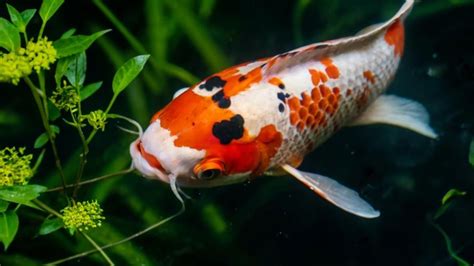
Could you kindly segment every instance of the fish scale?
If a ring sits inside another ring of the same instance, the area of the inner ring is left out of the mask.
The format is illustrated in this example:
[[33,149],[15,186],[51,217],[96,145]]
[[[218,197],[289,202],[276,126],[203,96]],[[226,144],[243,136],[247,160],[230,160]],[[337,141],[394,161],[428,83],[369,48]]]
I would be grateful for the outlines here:
[[[386,32],[381,32],[372,42],[348,51],[342,51],[338,54],[330,54],[325,58],[330,58],[339,71],[339,77],[315,85],[311,83],[311,77],[308,70],[315,70],[321,73],[325,73],[325,66],[318,61],[309,62],[304,67],[285,71],[278,76],[285,84],[286,76],[297,77],[302,83],[295,86],[288,86],[287,92],[291,95],[290,99],[294,98],[301,102],[303,100],[302,93],[311,94],[312,90],[320,84],[324,84],[330,88],[339,88],[340,92],[339,105],[334,114],[323,112],[326,123],[320,124],[313,128],[305,126],[303,130],[290,123],[290,112],[286,112],[280,119],[281,130],[285,136],[285,140],[271,163],[270,168],[282,164],[294,159],[299,163],[306,154],[314,149],[322,143],[341,127],[346,125],[361,114],[373,101],[379,95],[383,93],[395,75],[401,56],[395,55],[394,47],[388,44],[384,39]],[[365,70],[373,73],[374,81],[369,81],[364,75]],[[364,89],[369,91],[368,99],[362,103],[358,102],[364,94]]]

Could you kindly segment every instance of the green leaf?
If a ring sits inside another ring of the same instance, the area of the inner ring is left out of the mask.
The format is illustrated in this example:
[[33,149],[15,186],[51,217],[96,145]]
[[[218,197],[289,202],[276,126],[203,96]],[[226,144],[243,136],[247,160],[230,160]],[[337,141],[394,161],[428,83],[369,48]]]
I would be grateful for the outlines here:
[[50,125],[50,128],[51,130],[54,134],[55,135],[60,133],[60,128],[58,126],[54,125]]
[[73,59],[71,63],[68,67],[66,72],[65,75],[69,82],[76,88],[80,88],[82,87],[85,80],[86,75],[87,63],[86,55],[84,51],[83,52],[73,55]]
[[102,81],[94,83],[90,84],[89,84],[85,86],[81,89],[80,94],[81,101],[83,101],[90,97],[91,96],[100,89],[103,83]]
[[58,118],[60,117],[60,112],[58,108],[48,99],[47,106],[48,107],[49,119],[50,121],[54,121]]
[[[37,138],[34,143],[34,148],[38,149],[43,147],[49,141],[49,137],[46,131],[39,136]],[[60,131],[59,127],[58,127],[54,125],[50,125],[50,128],[53,134],[53,136],[56,136]]]
[[125,89],[138,75],[142,70],[150,55],[141,55],[133,58],[124,63],[118,70],[113,78],[113,82],[112,86],[114,94],[117,95]]
[[85,51],[96,39],[100,37],[111,30],[102,30],[104,31],[97,32],[91,35],[79,35],[73,36],[55,41],[53,45],[57,51],[57,56],[61,58]]
[[62,34],[60,38],[58,39],[63,39],[71,37],[76,31],[76,29],[74,28],[72,28]]
[[37,173],[37,171],[42,162],[43,161],[46,150],[44,149],[43,149],[37,159],[32,170],[33,170],[33,173]]
[[442,201],[442,205],[446,204],[451,198],[458,196],[463,196],[467,194],[466,192],[457,190],[458,189],[451,189],[443,196]]
[[64,57],[58,60],[57,65],[56,63],[55,79],[57,87],[61,87],[62,86],[61,81],[62,77],[64,76],[68,69],[70,64],[72,64],[72,63],[75,58],[74,56],[66,56],[68,57]]
[[9,202],[2,200],[0,200],[0,212],[4,212],[8,209],[9,203]]
[[64,0],[43,0],[42,4],[39,11],[40,16],[42,19],[44,24],[52,17],[64,2]]
[[19,185],[17,186],[4,187],[0,189],[0,199],[11,202],[19,203],[24,204],[28,204],[30,200],[36,199],[41,193],[47,190],[47,188],[43,186],[37,185]]
[[36,13],[36,9],[28,9],[21,12],[21,14],[22,18],[25,25],[25,32],[27,26],[35,14]]
[[20,39],[19,30],[11,23],[5,19],[4,18],[0,18],[0,47],[4,48],[10,52],[15,50],[20,47]]
[[17,10],[12,6],[8,4],[6,4],[7,6],[8,12],[10,16],[10,18],[12,22],[17,28],[20,32],[25,32],[25,24],[23,20],[23,18],[18,10]]
[[17,214],[13,211],[7,211],[3,213],[0,213],[0,240],[4,245],[4,250],[6,251],[13,240],[18,230],[19,224],[19,220]]
[[64,223],[63,223],[62,219],[56,217],[56,218],[49,219],[45,219],[43,223],[41,225],[39,231],[39,235],[46,235],[58,230],[64,227]]
[[48,144],[49,139],[48,134],[45,132],[36,138],[36,139],[34,143],[34,148],[37,149],[42,148],[47,142]]
[[473,138],[470,145],[469,156],[469,163],[472,164],[470,165],[474,167],[474,138]]

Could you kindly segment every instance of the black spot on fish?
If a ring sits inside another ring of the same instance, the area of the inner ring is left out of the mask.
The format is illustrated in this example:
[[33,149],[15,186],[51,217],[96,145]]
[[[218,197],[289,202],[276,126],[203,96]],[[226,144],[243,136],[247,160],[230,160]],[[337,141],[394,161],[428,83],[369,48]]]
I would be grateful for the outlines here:
[[277,95],[278,99],[282,101],[282,102],[286,102],[286,97],[285,93],[281,92],[280,91]]
[[227,81],[223,80],[218,76],[213,76],[208,79],[202,84],[198,87],[201,89],[204,89],[208,91],[212,91],[215,88],[220,88],[225,86],[226,82]]
[[220,122],[217,122],[213,125],[212,132],[215,137],[219,139],[220,143],[224,145],[229,144],[232,140],[236,140],[240,139],[243,135],[244,131],[244,118],[238,114],[234,116],[229,120],[224,120]]
[[239,77],[238,81],[241,82],[247,79],[247,76],[246,75],[242,75],[244,76]]
[[230,99],[225,97],[224,92],[223,90],[220,90],[212,96],[212,100],[217,103],[219,107],[224,109],[230,107],[231,103]]
[[223,98],[224,96],[224,92],[225,91],[221,90],[219,91],[212,96],[212,100],[216,102],[217,102]]
[[218,105],[219,107],[224,109],[230,107],[231,103],[230,99],[229,98],[225,98],[226,97],[222,98],[222,99],[218,101]]
[[281,89],[285,89],[285,85],[282,83],[281,83],[277,86]]
[[266,66],[267,64],[268,63],[263,63],[265,64],[260,65],[260,68],[262,68]]
[[278,107],[280,112],[284,112],[285,109],[284,104],[280,103]]

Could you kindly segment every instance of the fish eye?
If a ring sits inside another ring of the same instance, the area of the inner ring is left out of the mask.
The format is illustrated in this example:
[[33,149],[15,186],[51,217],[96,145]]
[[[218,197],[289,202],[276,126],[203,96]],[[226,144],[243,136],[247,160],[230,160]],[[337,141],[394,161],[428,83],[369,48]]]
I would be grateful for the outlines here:
[[225,168],[223,163],[220,159],[216,158],[208,158],[206,159],[205,159],[194,167],[194,173],[197,178],[201,180],[211,180],[220,177],[223,173]]
[[220,169],[207,169],[198,173],[198,178],[204,180],[211,180],[220,176],[222,172],[221,171]]

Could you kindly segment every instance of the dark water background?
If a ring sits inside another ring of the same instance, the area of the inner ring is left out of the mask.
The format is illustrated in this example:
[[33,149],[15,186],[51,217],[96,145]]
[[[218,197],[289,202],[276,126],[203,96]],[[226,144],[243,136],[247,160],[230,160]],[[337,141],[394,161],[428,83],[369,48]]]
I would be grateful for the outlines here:
[[[467,261],[474,263],[474,169],[468,162],[469,147],[474,131],[474,1],[432,1],[419,2],[406,22],[405,53],[397,75],[388,92],[424,103],[431,116],[431,123],[441,137],[436,142],[403,129],[387,126],[370,126],[344,129],[306,158],[301,168],[332,177],[357,190],[383,214],[378,219],[366,220],[350,215],[327,203],[290,177],[260,178],[249,183],[204,190],[184,190],[193,197],[183,215],[136,240],[107,251],[116,264],[175,265],[457,265],[450,257],[441,234],[428,222],[440,205],[441,198],[452,187],[468,192],[467,196],[457,199],[447,213],[437,221],[451,238],[454,249]],[[185,68],[198,77],[203,78],[226,66],[283,52],[308,43],[350,35],[368,25],[385,20],[395,13],[403,1],[357,1],[315,0],[307,2],[299,24],[297,6],[307,1],[175,1],[180,9],[174,8],[165,1],[106,1],[109,6],[159,63],[165,60]],[[175,212],[180,207],[166,185],[130,174],[82,188],[78,196],[83,200],[97,198],[104,208],[107,219],[104,228],[90,233],[102,244],[113,242]],[[79,237],[70,237],[65,231],[42,237],[33,237],[41,221],[38,212],[20,211],[21,231],[8,252],[0,255],[0,262],[6,265],[49,262],[91,248]],[[0,90],[0,111],[15,119],[0,123],[0,146],[27,146],[33,153],[32,142],[43,131],[32,98],[24,84],[14,88],[2,84]],[[120,98],[113,111],[137,119],[145,126],[152,114],[167,103],[176,89],[186,86],[184,82],[148,66],[148,73],[156,83],[139,80]],[[104,80],[104,88],[85,105],[88,110],[103,108],[111,96],[110,87],[114,69],[114,60],[120,62],[137,54],[115,28],[105,40],[88,50],[88,82]],[[116,122],[110,122],[107,131],[99,135],[92,146],[85,177],[90,178],[125,168],[129,165],[128,144],[134,139],[115,128]],[[76,27],[79,33],[87,34],[100,29],[114,27],[90,1],[67,1],[45,32],[54,39],[69,27]],[[61,155],[72,180],[76,169],[80,142],[72,129],[59,121],[62,131],[58,139]],[[189,29],[181,21],[191,17],[217,49],[210,54],[223,54],[222,60],[212,63],[204,55],[209,46],[201,48]],[[52,187],[58,185],[51,154],[47,154],[46,161],[34,182]],[[59,209],[65,204],[59,195],[46,195],[43,199]],[[20,9],[39,7],[39,1],[9,1]],[[102,257],[95,255],[70,263],[103,264]],[[0,14],[5,15],[4,1],[0,1]],[[212,8],[206,13],[205,3],[210,3]]]

